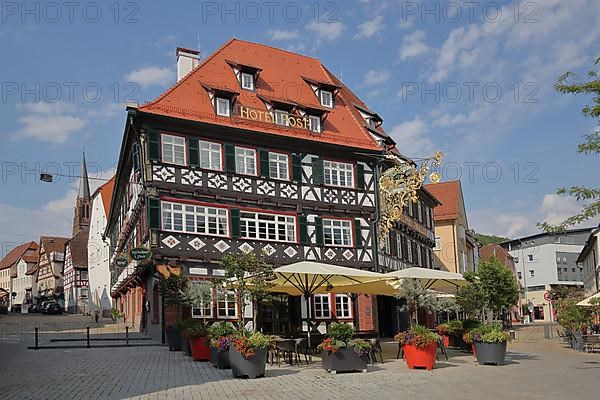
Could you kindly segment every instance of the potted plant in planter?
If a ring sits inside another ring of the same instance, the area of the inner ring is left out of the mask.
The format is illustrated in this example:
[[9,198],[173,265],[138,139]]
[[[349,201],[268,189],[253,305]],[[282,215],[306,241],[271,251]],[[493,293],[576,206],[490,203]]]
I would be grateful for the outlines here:
[[[159,290],[163,299],[163,301],[166,307],[178,307],[182,321],[184,316],[183,306],[188,303],[187,295],[188,285],[188,279],[182,276],[171,274],[169,277],[161,279],[159,283]],[[182,349],[182,334],[177,324],[172,324],[166,327],[166,334],[170,351]]]
[[436,355],[438,343],[441,339],[439,335],[422,326],[416,325],[406,332],[398,333],[394,338],[402,346],[406,362],[409,368],[425,368],[427,371],[433,369],[436,359]]
[[187,326],[185,332],[190,344],[192,356],[194,361],[206,361],[210,360],[210,349],[208,345],[208,331],[204,321],[192,320]]
[[211,354],[210,356],[210,360],[213,365],[221,369],[225,369],[230,368],[229,353],[229,348],[232,342],[233,328],[232,326],[225,322],[221,322],[220,324],[212,326],[208,329],[210,341],[209,340]]
[[176,328],[180,334],[181,340],[181,347],[184,353],[189,356],[192,356],[191,349],[189,341],[187,334],[188,327],[190,327],[194,322],[193,318],[188,318],[177,322],[175,325]]
[[436,328],[438,335],[442,338],[444,346],[444,347],[448,347],[450,346],[449,327],[447,323],[441,323],[443,324],[439,324]]
[[369,353],[371,349],[371,344],[367,341],[359,339],[354,339],[355,331],[353,326],[345,323],[334,323],[330,325],[326,338],[316,348],[322,352],[322,362],[323,368],[334,374],[338,372],[357,371],[367,372],[367,366],[369,359]]
[[265,372],[267,357],[267,351],[272,342],[272,338],[259,332],[250,333],[246,332],[239,332],[234,338],[229,347],[229,360],[234,379],[241,376],[246,376],[251,379],[258,377],[264,376]]
[[452,320],[447,323],[448,329],[449,342],[449,346],[456,347],[461,347],[461,339],[464,332],[463,329],[463,325],[461,321],[457,320]]
[[475,350],[478,363],[482,365],[486,364],[501,365],[504,363],[506,351],[507,343],[510,339],[509,334],[501,329],[501,327],[496,324],[482,326],[471,331],[470,334],[472,340],[475,346]]

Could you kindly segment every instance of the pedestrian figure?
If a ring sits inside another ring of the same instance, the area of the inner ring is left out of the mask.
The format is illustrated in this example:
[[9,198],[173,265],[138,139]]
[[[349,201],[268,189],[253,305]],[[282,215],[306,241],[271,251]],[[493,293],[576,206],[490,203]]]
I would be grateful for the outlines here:
[[99,312],[96,310],[94,314],[94,318],[96,323],[98,323],[99,319]]

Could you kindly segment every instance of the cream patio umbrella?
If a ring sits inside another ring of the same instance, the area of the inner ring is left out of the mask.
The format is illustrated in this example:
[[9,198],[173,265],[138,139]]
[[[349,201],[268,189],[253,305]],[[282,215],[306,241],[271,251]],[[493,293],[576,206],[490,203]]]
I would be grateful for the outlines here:
[[589,302],[594,299],[600,299],[600,293],[595,293],[597,294],[592,295],[585,299],[577,303],[578,306],[591,307],[594,305]]

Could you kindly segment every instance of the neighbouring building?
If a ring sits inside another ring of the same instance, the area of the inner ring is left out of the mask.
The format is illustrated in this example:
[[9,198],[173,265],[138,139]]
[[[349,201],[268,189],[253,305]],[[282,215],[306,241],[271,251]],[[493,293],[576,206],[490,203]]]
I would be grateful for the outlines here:
[[55,301],[64,307],[64,289],[62,275],[64,259],[65,244],[69,238],[60,237],[42,236],[39,243],[39,259],[37,264],[36,277],[34,284],[34,290],[37,294],[35,298],[38,304],[45,301]]
[[108,240],[104,238],[114,184],[114,176],[106,183],[98,188],[92,196],[90,226],[88,245],[88,260],[89,284],[90,296],[89,300],[90,306],[90,311],[93,315],[97,311],[102,317],[109,317],[112,309],[112,303],[110,293],[111,282],[109,266],[110,248]]
[[85,154],[83,154],[82,161],[82,168],[79,185],[79,189],[74,210],[73,227],[73,237],[66,242],[64,252],[65,258],[63,272],[65,300],[65,311],[69,313],[87,314],[90,311],[88,301],[89,297],[88,280],[88,241],[90,225],[91,203],[91,199]]
[[31,246],[26,253],[20,257],[13,267],[14,272],[12,275],[12,291],[14,295],[12,298],[12,305],[20,305],[23,314],[28,312],[28,306],[33,304],[33,281],[31,273],[35,268],[39,256],[38,251],[38,244],[34,242],[30,242],[36,246]]
[[520,294],[517,306],[511,309],[510,316],[512,322],[521,322],[521,315],[522,297],[523,289],[519,281],[515,263],[512,255],[508,251],[498,244],[491,243],[484,246],[479,249],[479,259],[483,261],[487,261],[492,257],[494,257],[508,269],[513,275],[520,289]]
[[[170,273],[183,274],[193,282],[223,276],[222,256],[232,253],[264,252],[267,261],[278,267],[305,259],[376,271],[386,271],[411,265],[430,266],[434,240],[431,208],[439,203],[426,191],[421,192],[418,205],[410,207],[405,221],[394,229],[384,250],[379,252],[377,229],[377,175],[390,162],[404,162],[395,151],[395,142],[382,130],[382,120],[315,58],[233,38],[200,63],[198,52],[178,48],[178,82],[157,99],[138,108],[129,106],[105,235],[110,239],[111,295],[129,323],[157,338],[178,316],[173,309],[163,307],[158,287],[159,277]],[[379,329],[378,307],[383,307],[377,296],[360,296],[354,299],[341,292],[314,296],[311,319],[323,330],[331,321],[353,321],[357,312],[360,329]],[[299,297],[284,296],[277,302],[263,306],[263,330],[273,334],[307,329],[307,310]],[[192,316],[217,321],[235,321],[240,314],[248,324],[252,319],[252,307],[216,294],[212,303],[192,311]],[[151,249],[151,259],[139,263],[129,258],[130,250],[139,247]],[[384,309],[389,316],[398,310]]]
[[[27,242],[15,247],[6,254],[0,261],[0,301],[9,307],[16,304],[21,304],[26,297],[25,291],[26,281],[18,278],[24,278],[24,274],[19,274],[24,268],[27,272],[28,267],[27,263],[35,264],[35,256],[38,246],[36,242]],[[14,283],[18,286],[13,286]]]
[[458,180],[425,185],[425,188],[442,203],[434,209],[435,235],[434,260],[434,268],[456,273],[475,272],[477,267],[479,254],[479,244],[476,239],[474,231],[469,229],[461,182]]
[[586,296],[590,296],[596,293],[600,292],[600,224],[598,227],[592,230],[583,248],[576,261],[583,268],[583,283]]
[[500,244],[513,256],[516,266],[518,279],[524,290],[524,304],[527,308],[530,319],[534,321],[555,321],[555,311],[546,294],[555,286],[568,286],[583,287],[583,268],[577,260],[593,228],[571,229],[563,233],[542,233],[507,241]]

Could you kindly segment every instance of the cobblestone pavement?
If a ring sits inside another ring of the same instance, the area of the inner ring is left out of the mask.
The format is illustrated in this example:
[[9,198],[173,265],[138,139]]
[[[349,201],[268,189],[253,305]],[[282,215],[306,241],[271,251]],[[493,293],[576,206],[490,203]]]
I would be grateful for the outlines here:
[[[598,394],[592,389],[600,375],[600,354],[580,354],[561,347],[556,340],[543,340],[543,331],[530,328],[520,331],[518,342],[510,344],[507,364],[501,367],[478,366],[471,355],[450,351],[450,360],[438,362],[434,371],[409,370],[402,360],[395,360],[395,343],[384,343],[385,363],[369,366],[369,372],[331,375],[321,369],[318,362],[308,366],[268,366],[266,376],[255,380],[233,379],[229,370],[221,371],[206,363],[194,362],[180,352],[170,352],[163,346],[150,347],[32,350],[25,349],[31,339],[17,335],[4,335],[0,343],[0,392],[5,399],[123,399],[128,398],[151,399],[366,399],[370,398],[391,399],[480,399],[485,396],[494,399],[550,399],[573,398],[580,400],[595,399]],[[79,332],[90,322],[78,320],[81,326],[72,329]],[[122,327],[105,325],[104,330],[120,331]],[[42,317],[28,316],[30,323]],[[3,315],[0,326],[8,321]]]

